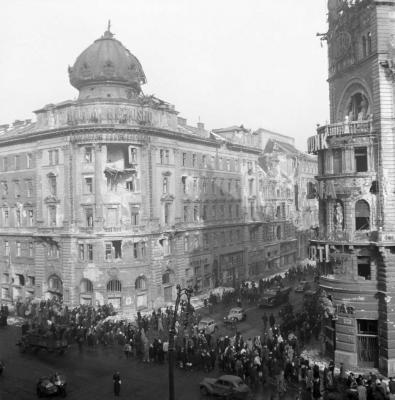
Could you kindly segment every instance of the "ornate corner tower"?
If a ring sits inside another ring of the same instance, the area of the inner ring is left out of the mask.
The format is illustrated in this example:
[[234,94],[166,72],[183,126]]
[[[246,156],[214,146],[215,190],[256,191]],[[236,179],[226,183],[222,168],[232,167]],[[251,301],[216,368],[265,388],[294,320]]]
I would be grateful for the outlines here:
[[320,284],[334,304],[338,314],[323,321],[328,351],[334,355],[336,362],[344,362],[347,366],[378,367],[384,373],[391,374],[395,372],[395,145],[394,118],[394,69],[395,0],[386,1],[372,0],[328,0],[328,32],[322,37],[328,42],[330,113],[330,124],[318,127],[317,134],[308,140],[309,152],[317,154],[319,167],[318,184],[320,228],[316,238],[311,244],[311,256],[316,259],[321,273]]

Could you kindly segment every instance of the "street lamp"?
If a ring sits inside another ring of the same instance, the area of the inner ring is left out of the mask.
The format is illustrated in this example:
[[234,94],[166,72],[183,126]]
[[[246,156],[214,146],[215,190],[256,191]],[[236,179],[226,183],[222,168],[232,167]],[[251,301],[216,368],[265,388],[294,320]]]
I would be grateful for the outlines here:
[[168,351],[169,361],[169,400],[175,400],[174,379],[175,350],[175,344],[174,337],[176,332],[175,330],[175,326],[177,319],[177,315],[180,302],[182,296],[186,296],[188,301],[187,306],[187,310],[189,311],[190,304],[190,300],[193,290],[191,287],[185,288],[181,288],[181,285],[176,285],[177,294],[174,312],[169,332],[169,347]]

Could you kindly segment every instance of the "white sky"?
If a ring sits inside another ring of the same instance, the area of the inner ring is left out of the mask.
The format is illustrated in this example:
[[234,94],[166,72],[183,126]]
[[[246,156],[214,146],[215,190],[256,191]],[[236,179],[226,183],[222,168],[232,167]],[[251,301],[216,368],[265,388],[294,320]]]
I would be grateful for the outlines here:
[[316,32],[326,32],[326,0],[100,0],[2,0],[0,31],[0,123],[10,123],[17,119],[33,118],[32,112],[48,104],[76,98],[78,92],[69,84],[67,66],[73,64],[78,55],[106,30],[107,20],[111,18],[112,32],[141,62],[148,81],[143,90],[175,105],[181,116],[186,117],[189,124],[196,124],[199,117],[209,129],[242,124],[248,128],[262,127],[295,137],[298,148],[305,150],[307,137],[314,135],[317,123],[325,123],[329,114],[327,75],[327,46],[321,47]]

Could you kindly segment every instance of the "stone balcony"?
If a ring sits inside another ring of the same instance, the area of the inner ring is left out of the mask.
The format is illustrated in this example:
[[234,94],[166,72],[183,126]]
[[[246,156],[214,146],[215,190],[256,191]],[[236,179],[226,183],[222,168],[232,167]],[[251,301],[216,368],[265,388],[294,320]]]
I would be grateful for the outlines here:
[[356,243],[363,243],[378,242],[378,231],[367,231],[363,230],[352,232],[348,231],[326,232],[319,232],[310,239],[313,241],[319,242],[334,243],[332,244],[341,243],[345,243],[349,244]]
[[342,136],[365,135],[373,133],[373,124],[371,119],[363,121],[343,122],[320,126],[317,129],[317,135],[308,138],[308,153],[315,154],[318,152],[316,151],[327,149],[327,138],[335,136],[337,137]]

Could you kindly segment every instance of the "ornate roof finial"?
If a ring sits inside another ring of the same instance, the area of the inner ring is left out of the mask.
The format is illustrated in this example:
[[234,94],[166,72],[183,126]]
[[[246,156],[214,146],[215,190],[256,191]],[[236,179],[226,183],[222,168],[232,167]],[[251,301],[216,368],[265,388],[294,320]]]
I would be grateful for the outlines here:
[[111,34],[110,28],[111,30],[111,22],[112,21],[108,20],[108,24],[107,29],[104,34],[103,37],[104,38],[112,38],[114,36],[112,32]]

